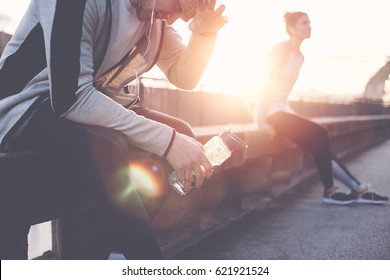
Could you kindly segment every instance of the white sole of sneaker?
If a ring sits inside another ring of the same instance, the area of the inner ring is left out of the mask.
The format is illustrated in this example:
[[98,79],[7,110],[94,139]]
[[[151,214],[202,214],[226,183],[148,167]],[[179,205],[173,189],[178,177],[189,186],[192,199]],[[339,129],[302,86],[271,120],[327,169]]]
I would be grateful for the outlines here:
[[374,204],[378,205],[386,203],[388,201],[377,201],[369,200],[360,198],[356,200],[356,203],[363,204]]
[[328,198],[323,198],[323,202],[328,204],[341,205],[347,205],[351,204],[355,202],[355,200],[343,201],[339,201]]

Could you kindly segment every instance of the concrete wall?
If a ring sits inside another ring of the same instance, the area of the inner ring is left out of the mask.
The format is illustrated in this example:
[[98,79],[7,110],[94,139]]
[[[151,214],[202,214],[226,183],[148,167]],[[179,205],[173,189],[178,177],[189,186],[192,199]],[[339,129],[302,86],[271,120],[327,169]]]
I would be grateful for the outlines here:
[[142,105],[155,110],[183,119],[193,126],[205,126],[223,124],[227,124],[233,121],[236,123],[246,123],[251,122],[252,118],[250,113],[243,100],[240,96],[224,96],[219,94],[215,94],[203,92],[188,92],[169,89],[151,88],[146,88],[142,96]]
[[[155,110],[183,119],[193,126],[205,126],[227,124],[231,123],[242,124],[250,123],[252,119],[251,113],[253,105],[240,96],[218,94],[199,91],[188,92],[167,88],[160,88],[146,87],[141,90],[142,100],[142,105]],[[390,108],[389,104],[385,104],[381,101],[361,97],[344,99],[337,98],[323,97],[320,94],[317,98],[313,97],[302,100],[294,100],[289,103],[291,107],[302,115],[309,117],[340,116],[373,115],[390,114]]]

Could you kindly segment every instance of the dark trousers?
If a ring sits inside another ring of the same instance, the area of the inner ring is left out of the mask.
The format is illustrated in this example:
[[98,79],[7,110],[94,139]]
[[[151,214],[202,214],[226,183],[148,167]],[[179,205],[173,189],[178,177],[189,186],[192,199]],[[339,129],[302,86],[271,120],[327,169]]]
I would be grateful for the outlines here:
[[[293,142],[312,155],[323,185],[326,190],[334,185],[333,175],[342,174],[350,180],[359,184],[359,182],[348,170],[331,152],[329,137],[328,133],[325,128],[318,124],[302,117],[284,112],[278,112],[265,119],[274,129],[277,135],[282,136]],[[332,168],[332,161],[337,167],[337,174],[334,174]]]
[[[43,157],[50,168],[51,177],[55,178],[51,192],[39,193],[39,189],[30,189],[38,205],[50,202],[51,216],[61,217],[61,225],[65,231],[62,242],[62,259],[107,259],[109,253],[113,251],[123,253],[127,259],[162,259],[163,255],[151,229],[151,221],[173,189],[167,184],[167,175],[171,172],[171,168],[166,160],[145,152],[129,143],[124,135],[115,130],[99,127],[81,125],[58,117],[52,112],[50,101],[46,100],[39,108],[22,132],[13,140],[12,150],[18,151],[29,150],[38,151]],[[1,259],[27,259],[27,237],[29,224],[9,231],[0,231],[1,255]],[[157,196],[149,196],[138,189],[129,177],[129,167],[133,161],[149,171],[154,180],[160,182],[160,190]],[[134,109],[139,114],[175,128],[178,132],[195,137],[189,125],[182,120],[145,108],[139,107]]]

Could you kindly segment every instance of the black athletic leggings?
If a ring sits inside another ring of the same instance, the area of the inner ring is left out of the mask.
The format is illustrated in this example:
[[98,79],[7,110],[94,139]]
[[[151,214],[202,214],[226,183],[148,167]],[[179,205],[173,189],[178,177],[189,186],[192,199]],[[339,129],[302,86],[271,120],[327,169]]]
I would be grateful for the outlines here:
[[334,184],[333,177],[338,179],[352,189],[356,186],[360,185],[360,183],[348,170],[342,163],[331,154],[329,135],[325,128],[318,124],[302,117],[281,111],[268,116],[266,120],[274,129],[277,134],[286,138],[298,145],[313,156],[316,166],[325,189],[331,188]]
[[[163,255],[152,231],[150,222],[157,213],[172,190],[167,181],[166,177],[171,168],[166,160],[152,155],[147,160],[140,163],[151,169],[162,183],[162,193],[156,198],[146,198],[133,187],[126,172],[118,172],[125,170],[131,161],[137,159],[143,151],[129,143],[123,134],[111,129],[78,124],[56,116],[51,109],[50,101],[46,100],[17,138],[12,142],[12,151],[32,150],[40,152],[49,164],[51,173],[56,181],[50,192],[40,191],[40,187],[25,189],[30,191],[37,205],[51,204],[46,208],[52,213],[48,216],[60,217],[66,234],[62,238],[62,243],[71,245],[62,247],[62,259],[106,259],[111,251],[123,253],[127,259],[162,259]],[[27,236],[30,225],[13,230],[0,232],[1,259],[27,259]],[[139,114],[175,128],[179,132],[194,137],[191,127],[182,120],[146,108],[138,107],[133,110]]]

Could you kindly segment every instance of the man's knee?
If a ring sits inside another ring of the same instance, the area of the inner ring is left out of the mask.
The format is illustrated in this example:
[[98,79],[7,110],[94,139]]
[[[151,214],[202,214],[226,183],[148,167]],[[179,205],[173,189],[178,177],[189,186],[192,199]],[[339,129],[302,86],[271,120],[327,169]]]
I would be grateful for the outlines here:
[[127,138],[124,134],[116,130],[102,127],[88,127],[87,130],[87,134],[88,142],[90,143],[93,153],[107,153],[107,151],[112,151],[116,153],[114,154],[119,154],[126,155],[129,149]]
[[176,128],[175,128],[177,132],[184,134],[193,138],[195,138],[195,136],[191,126],[186,122],[182,120],[178,120],[178,124]]

